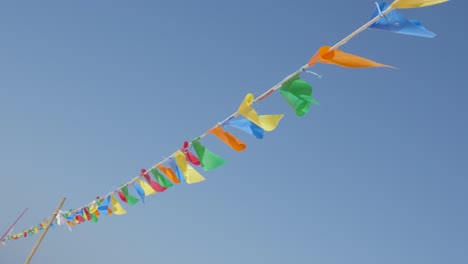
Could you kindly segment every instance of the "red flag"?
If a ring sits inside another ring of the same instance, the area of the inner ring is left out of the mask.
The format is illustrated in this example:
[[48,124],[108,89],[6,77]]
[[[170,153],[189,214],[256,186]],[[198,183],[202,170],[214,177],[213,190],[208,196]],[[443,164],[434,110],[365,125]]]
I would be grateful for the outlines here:
[[151,179],[146,169],[141,169],[141,174],[146,180],[152,188],[153,189],[157,192],[164,192],[167,188],[162,187],[158,182],[151,180]]
[[189,144],[187,141],[185,141],[182,148],[180,150],[185,154],[187,161],[188,161],[194,165],[199,166],[200,164],[200,162],[198,158],[192,153],[188,150]]
[[81,223],[85,222],[85,221],[81,215],[76,215],[75,220],[79,222],[77,223]]
[[91,220],[91,216],[87,208],[85,206],[84,211],[84,213],[86,217],[86,218],[88,221]]
[[116,191],[120,198],[122,202],[128,203],[127,199],[123,193],[119,190]]

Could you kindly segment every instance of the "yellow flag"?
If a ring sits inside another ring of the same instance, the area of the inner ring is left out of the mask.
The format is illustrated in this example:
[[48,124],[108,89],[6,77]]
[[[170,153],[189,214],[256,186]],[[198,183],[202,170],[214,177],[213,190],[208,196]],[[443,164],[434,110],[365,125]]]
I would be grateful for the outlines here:
[[396,0],[392,3],[390,8],[404,9],[411,8],[417,8],[429,6],[439,4],[446,2],[448,2],[448,0]]
[[89,208],[89,213],[93,214],[95,212],[99,209],[98,208],[94,202],[93,203]]
[[185,155],[181,153],[183,152],[177,151],[174,157],[176,161],[177,165],[183,174],[188,184],[197,183],[205,180],[205,178],[197,171],[190,165],[188,164]]
[[112,210],[114,214],[118,215],[122,215],[127,213],[123,207],[120,204],[114,195],[115,194],[111,194],[111,198]]
[[154,189],[145,181],[139,178],[136,180],[140,186],[141,186],[145,193],[145,197],[146,196],[152,195],[156,193]]
[[245,98],[241,104],[238,109],[238,113],[242,115],[252,122],[254,123],[266,131],[271,131],[275,129],[283,116],[283,114],[271,115],[261,115],[259,116],[257,112],[251,106],[253,102],[254,98],[253,94],[248,93]]

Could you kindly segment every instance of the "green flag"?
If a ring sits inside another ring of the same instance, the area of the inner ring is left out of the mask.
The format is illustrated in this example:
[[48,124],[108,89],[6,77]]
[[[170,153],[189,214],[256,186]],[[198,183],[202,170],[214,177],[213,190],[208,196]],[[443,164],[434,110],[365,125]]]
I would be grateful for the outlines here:
[[127,185],[126,185],[122,187],[121,190],[127,200],[128,204],[131,205],[136,205],[134,204],[138,203],[139,199],[129,194],[128,187]]
[[225,160],[224,159],[205,148],[198,140],[192,140],[192,145],[200,161],[202,167],[205,171],[209,171],[214,169],[224,164]]
[[296,115],[301,117],[308,113],[311,104],[315,104],[318,105],[318,103],[312,96],[312,86],[299,78],[299,75],[296,75],[295,77],[283,84],[280,89],[280,93],[290,106],[295,111]]
[[172,182],[167,179],[161,174],[157,168],[153,168],[151,171],[153,175],[156,180],[161,186],[165,188],[169,188],[173,186]]
[[99,222],[98,221],[98,217],[96,217],[94,213],[91,213],[92,222],[95,223]]

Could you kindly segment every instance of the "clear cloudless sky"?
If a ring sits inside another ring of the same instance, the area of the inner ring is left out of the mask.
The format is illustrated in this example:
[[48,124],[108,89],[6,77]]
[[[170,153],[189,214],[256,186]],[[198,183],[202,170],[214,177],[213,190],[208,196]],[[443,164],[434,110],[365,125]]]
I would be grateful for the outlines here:
[[[262,114],[286,113],[279,127],[261,141],[241,132],[233,132],[248,144],[246,152],[236,153],[210,135],[201,142],[228,161],[226,165],[204,175],[208,180],[194,185],[181,184],[132,207],[124,205],[128,213],[122,216],[102,217],[97,224],[86,223],[69,230],[62,226],[50,230],[31,263],[166,263],[237,263],[398,264],[468,263],[468,215],[467,208],[468,166],[466,61],[467,61],[466,1],[455,0],[438,6],[400,11],[407,17],[419,20],[438,35],[434,40],[379,31],[367,30],[345,45],[342,50],[392,65],[399,69],[347,69],[321,64],[312,70],[324,76],[321,80],[308,73],[302,77],[314,86],[314,96],[322,105],[313,107],[306,117],[297,118],[277,92],[257,107]],[[62,197],[68,197],[63,210],[84,206],[97,196],[106,194],[178,149],[184,141],[193,139],[235,111],[247,92],[260,94],[306,63],[321,45],[332,45],[362,25],[370,18],[375,6],[371,0],[301,1],[85,1],[2,1],[0,8],[0,230],[4,231],[24,208],[30,209],[13,231],[20,232],[50,216]],[[8,242],[0,251],[0,264],[23,263],[39,235]]]

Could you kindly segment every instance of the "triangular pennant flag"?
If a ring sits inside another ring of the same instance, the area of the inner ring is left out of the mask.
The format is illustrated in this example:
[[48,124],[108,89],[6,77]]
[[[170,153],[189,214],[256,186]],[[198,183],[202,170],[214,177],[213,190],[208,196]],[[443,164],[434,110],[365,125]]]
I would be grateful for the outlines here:
[[152,195],[156,193],[152,187],[151,189],[151,187],[148,183],[143,180],[139,178],[135,181],[140,185],[144,192],[145,196],[147,196]]
[[166,188],[169,188],[173,186],[173,184],[161,174],[157,168],[153,168],[151,171],[154,177],[158,183],[162,186]]
[[171,168],[175,173],[177,177],[180,181],[183,181],[185,179],[182,173],[182,172],[178,166],[174,158],[170,157],[168,161],[169,165]]
[[308,64],[310,66],[312,66],[319,62],[326,64],[332,64],[348,68],[357,68],[380,67],[387,67],[392,68],[394,67],[383,64],[361,57],[352,54],[346,53],[342,51],[337,49],[330,51],[331,46],[322,46],[319,50],[310,60]]
[[100,215],[97,207],[95,201],[93,201],[93,202],[89,208],[89,212],[91,216],[91,219],[93,223],[97,223],[98,221],[98,219]]
[[[423,37],[432,38],[436,36],[436,34],[432,32],[427,30],[419,21],[415,20],[408,20],[401,14],[397,10],[393,10],[373,24],[368,29],[374,29],[388,31],[403,34]],[[384,2],[379,2],[376,9],[373,14],[371,18],[372,19],[377,16],[381,16],[381,12],[389,8],[389,4]]]
[[187,141],[185,141],[182,148],[180,149],[184,154],[186,156],[186,160],[194,165],[199,166],[200,164],[200,162],[198,158],[192,153],[188,150],[189,144]]
[[75,216],[75,219],[79,224],[85,222],[85,219],[83,218],[84,212],[83,214],[83,209],[82,209],[78,211]]
[[186,181],[188,184],[197,183],[205,180],[205,178],[200,174],[191,166],[187,163],[185,156],[181,151],[177,151],[174,157],[176,161],[177,165],[180,169],[182,173],[185,177]]
[[219,156],[210,151],[198,141],[193,139],[192,143],[192,147],[193,146],[197,155],[200,160],[202,168],[206,171],[210,171],[224,164],[225,160]]
[[72,221],[75,219],[75,213],[71,212],[71,208],[70,210],[70,214],[69,212],[66,216],[66,219]]
[[89,213],[93,214],[94,213],[98,210],[96,205],[95,203],[97,202],[93,201],[89,207],[89,210],[88,208]]
[[280,89],[280,93],[290,106],[295,111],[296,115],[301,117],[308,113],[311,104],[319,104],[312,97],[312,86],[308,83],[299,78],[298,74],[291,79],[283,84]]
[[91,216],[87,208],[86,207],[82,210],[84,210],[84,215],[86,216],[86,220],[89,220],[87,221],[91,220]]
[[280,121],[284,115],[283,114],[269,115],[260,115],[252,108],[252,104],[254,100],[254,95],[250,93],[246,95],[243,101],[240,105],[238,109],[238,113],[242,115],[263,129],[267,131],[273,131],[277,126]]
[[85,221],[81,215],[76,215],[75,219],[78,224],[85,222]]
[[146,169],[141,169],[141,176],[143,176],[152,188],[157,192],[164,192],[166,189],[157,182],[153,181],[148,174],[148,171],[144,170]]
[[113,213],[116,215],[122,215],[127,213],[123,207],[120,204],[117,199],[114,195],[115,194],[111,194],[111,200]]
[[66,221],[62,213],[63,212],[59,212],[56,217],[57,223],[58,225],[62,225],[66,223]]
[[234,150],[239,152],[245,150],[246,148],[246,144],[237,138],[232,134],[231,133],[224,130],[221,126],[218,125],[208,131],[207,133],[211,133],[223,142]]
[[136,191],[140,197],[144,205],[145,203],[145,193],[143,189],[137,182],[133,182],[132,184],[134,187]]
[[91,219],[93,223],[97,223],[98,222],[98,218],[95,214],[91,214]]
[[157,168],[170,180],[174,183],[179,184],[180,182],[180,181],[177,177],[174,172],[171,168],[168,168],[163,165],[158,165]]
[[127,201],[129,205],[135,205],[139,200],[135,197],[129,194],[128,187],[129,186],[125,185],[121,188],[121,190]]
[[241,130],[242,131],[254,136],[258,139],[262,139],[264,134],[264,130],[260,127],[254,123],[244,118],[240,118],[242,119],[229,120],[226,125],[230,125],[230,126]]
[[110,207],[109,209],[109,206],[110,198],[108,195],[101,203],[99,207],[98,208],[99,212],[105,214],[111,215],[112,213],[112,211],[111,210],[109,214]]
[[396,0],[391,4],[391,8],[405,9],[410,8],[417,8],[429,6],[439,4],[446,2],[448,2],[448,0]]
[[117,190],[115,192],[119,195],[119,199],[120,198],[122,202],[128,203],[127,199],[123,193],[121,191]]

